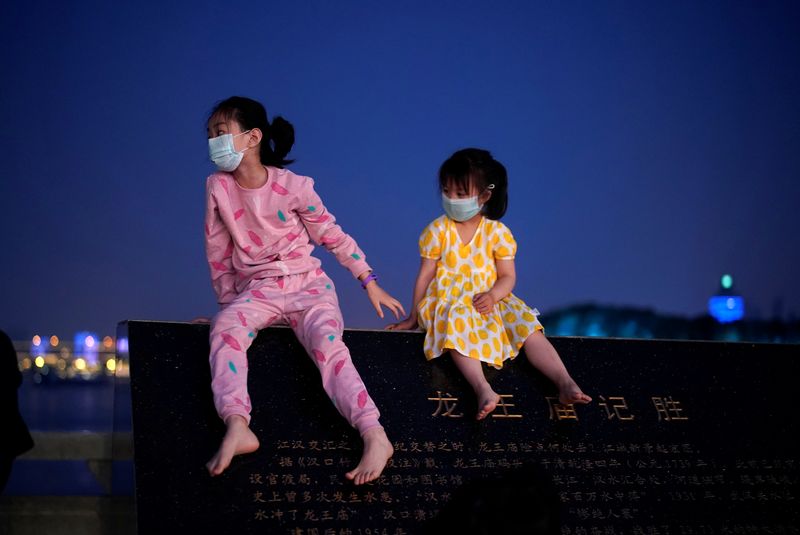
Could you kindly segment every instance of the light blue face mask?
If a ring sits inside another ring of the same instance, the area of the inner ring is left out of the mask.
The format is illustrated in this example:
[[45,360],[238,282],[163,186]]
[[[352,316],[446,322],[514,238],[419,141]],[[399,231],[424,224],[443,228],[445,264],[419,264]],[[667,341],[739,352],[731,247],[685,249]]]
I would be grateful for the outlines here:
[[481,211],[482,206],[478,202],[478,195],[464,199],[451,199],[442,192],[442,203],[444,211],[451,219],[461,222],[469,220]]
[[250,130],[235,135],[227,134],[208,139],[209,151],[209,155],[211,160],[219,170],[227,172],[233,172],[239,165],[243,157],[243,153],[247,148],[243,149],[241,152],[237,152],[234,147],[233,138],[248,133]]

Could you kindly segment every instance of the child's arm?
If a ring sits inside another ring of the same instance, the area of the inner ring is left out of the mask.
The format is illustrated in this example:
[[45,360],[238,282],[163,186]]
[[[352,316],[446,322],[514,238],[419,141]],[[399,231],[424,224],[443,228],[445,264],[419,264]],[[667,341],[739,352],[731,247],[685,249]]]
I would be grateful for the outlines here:
[[336,218],[327,210],[322,201],[314,189],[314,181],[307,176],[298,197],[298,206],[296,210],[311,238],[315,243],[323,245],[329,252],[333,254],[341,265],[350,271],[355,278],[364,278],[371,270],[364,254],[350,235],[346,234],[336,222]]
[[496,303],[510,294],[514,287],[516,278],[514,259],[496,259],[495,264],[498,277],[493,286],[488,292],[478,293],[473,298],[473,304],[476,310],[482,314],[487,314],[491,313]]
[[[340,264],[351,272],[353,276],[363,282],[373,271],[365,259],[365,255],[351,236],[345,233],[335,221],[335,217],[325,207],[313,187],[313,180],[308,178],[299,196],[299,206],[296,210],[313,241],[324,246],[336,257]],[[371,280],[366,285],[367,294],[379,317],[384,318],[382,306],[387,306],[399,319],[400,313],[405,314],[402,305],[379,286],[375,280]]]
[[222,308],[236,297],[235,284],[235,272],[232,262],[233,243],[231,235],[221,218],[214,193],[214,178],[209,178],[207,185],[205,223],[205,245],[207,260],[209,265],[212,283],[219,304]]
[[[378,316],[383,320],[384,316],[381,306],[385,306],[393,312],[396,318],[400,318],[405,312],[400,302],[395,299],[378,285],[375,279],[366,283],[365,289],[369,299],[376,311]],[[367,271],[358,277],[362,283],[370,275],[371,271]]]
[[389,325],[386,329],[393,330],[409,330],[417,328],[418,324],[418,305],[424,296],[427,289],[436,272],[437,260],[429,258],[422,257],[418,274],[416,280],[413,293],[411,310],[408,318],[396,324]]

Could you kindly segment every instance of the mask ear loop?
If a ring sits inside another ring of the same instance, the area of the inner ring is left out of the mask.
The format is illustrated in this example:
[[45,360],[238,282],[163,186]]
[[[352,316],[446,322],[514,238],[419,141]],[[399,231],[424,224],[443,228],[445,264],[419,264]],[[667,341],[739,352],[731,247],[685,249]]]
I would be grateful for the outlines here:
[[[248,133],[252,131],[252,128],[238,134],[233,135],[232,137],[236,137],[247,134]],[[239,151],[238,152],[242,153],[252,148],[253,147],[246,147]]]
[[[491,197],[491,191],[495,189],[495,185],[493,184],[489,184],[486,188],[490,193],[490,199]],[[482,214],[485,208],[486,204],[486,203],[483,203],[481,206],[481,212]],[[489,199],[488,198],[486,202],[488,202]]]

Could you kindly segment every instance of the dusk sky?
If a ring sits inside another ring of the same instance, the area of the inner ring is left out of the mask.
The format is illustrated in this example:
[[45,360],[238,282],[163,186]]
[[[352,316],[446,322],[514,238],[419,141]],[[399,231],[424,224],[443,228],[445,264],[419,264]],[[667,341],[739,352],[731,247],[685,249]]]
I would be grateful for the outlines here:
[[[294,124],[297,136],[290,170],[313,177],[323,201],[365,252],[385,288],[408,308],[419,261],[417,239],[424,226],[442,213],[436,185],[437,167],[455,150],[469,146],[487,148],[509,169],[509,211],[503,219],[518,239],[516,295],[540,310],[546,327],[548,310],[585,302],[646,307],[665,314],[701,315],[722,274],[731,273],[751,317],[800,315],[800,2],[735,2],[38,2],[5,2],[0,23],[2,49],[0,219],[3,235],[0,268],[0,326],[18,341],[39,333],[69,339],[80,329],[113,335],[117,321],[128,319],[185,320],[217,311],[204,253],[203,228],[205,178],[214,170],[207,157],[206,116],[214,103],[233,94],[253,97]],[[321,247],[314,251],[336,283],[348,327],[383,327],[356,281]]]

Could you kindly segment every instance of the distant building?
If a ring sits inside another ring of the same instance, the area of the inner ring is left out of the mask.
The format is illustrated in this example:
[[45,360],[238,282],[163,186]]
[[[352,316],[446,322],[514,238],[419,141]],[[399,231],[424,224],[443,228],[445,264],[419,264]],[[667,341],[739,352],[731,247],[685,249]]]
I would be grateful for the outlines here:
[[549,335],[564,336],[591,336],[629,338],[766,342],[771,343],[800,343],[800,321],[760,320],[743,320],[721,323],[709,315],[690,318],[660,314],[648,309],[629,307],[616,307],[593,304],[582,304],[556,310],[542,315],[542,321]]
[[708,305],[709,314],[720,323],[732,323],[743,319],[745,314],[744,298],[737,294],[733,288],[733,279],[731,275],[726,274],[721,277],[719,290],[709,298]]

